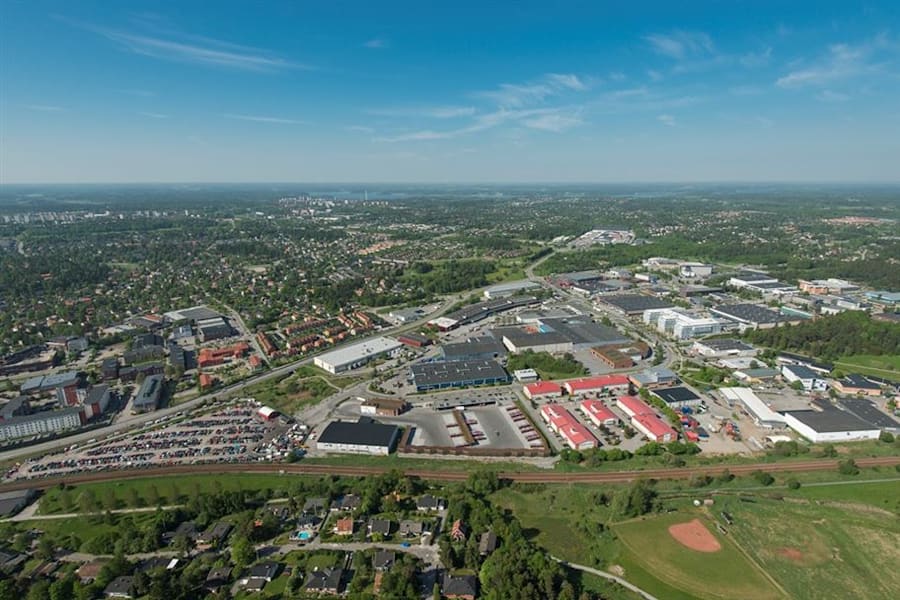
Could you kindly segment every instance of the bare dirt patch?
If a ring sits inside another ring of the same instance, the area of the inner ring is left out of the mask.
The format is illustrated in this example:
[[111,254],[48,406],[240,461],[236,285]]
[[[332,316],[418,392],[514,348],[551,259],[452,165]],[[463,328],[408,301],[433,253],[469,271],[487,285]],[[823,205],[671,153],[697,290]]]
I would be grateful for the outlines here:
[[777,554],[782,557],[786,558],[792,562],[797,563],[801,563],[804,561],[805,555],[802,551],[796,548],[786,547],[777,550]]
[[716,538],[698,518],[688,522],[672,525],[668,529],[669,533],[676,541],[690,549],[700,552],[711,553],[721,551],[721,544]]

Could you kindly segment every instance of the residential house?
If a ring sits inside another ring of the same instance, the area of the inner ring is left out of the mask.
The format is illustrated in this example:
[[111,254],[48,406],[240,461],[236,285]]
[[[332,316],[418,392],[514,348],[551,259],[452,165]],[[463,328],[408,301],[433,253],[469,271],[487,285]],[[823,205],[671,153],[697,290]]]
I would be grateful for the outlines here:
[[446,509],[446,500],[428,494],[421,496],[417,499],[416,504],[417,510],[422,511],[442,511]]
[[450,536],[453,541],[461,541],[465,540],[466,536],[466,530],[465,526],[459,518],[452,524]]
[[119,576],[110,582],[103,591],[104,596],[111,598],[124,598],[128,599],[133,598],[133,576]]
[[409,538],[421,536],[424,530],[424,525],[421,521],[407,520],[400,521],[398,533],[401,537]]
[[353,494],[347,494],[333,501],[330,508],[331,512],[350,511],[358,509],[362,503],[361,497]]
[[474,575],[453,575],[448,572],[444,576],[441,588],[441,592],[444,597],[449,599],[466,600],[473,600],[477,597],[478,581]]
[[229,567],[219,567],[210,570],[204,582],[204,589],[212,593],[217,593],[228,585],[231,581],[232,569]]
[[393,567],[396,559],[395,551],[379,550],[375,552],[373,559],[373,566],[376,571],[386,571]]
[[343,569],[337,568],[327,568],[310,572],[307,576],[307,580],[304,586],[307,591],[317,593],[322,593],[335,595],[341,593],[343,575],[344,575]]
[[479,551],[480,555],[485,556],[489,555],[495,551],[497,547],[498,541],[496,534],[492,531],[487,531],[481,535],[479,543]]
[[269,582],[276,578],[284,566],[279,563],[271,561],[266,561],[252,566],[249,571],[249,578],[259,578],[264,579]]
[[393,524],[391,520],[372,518],[368,524],[368,532],[369,536],[377,534],[387,538],[392,533]]
[[346,536],[354,534],[355,523],[352,517],[345,517],[347,518],[342,518],[337,521],[334,528],[334,534],[339,535]]

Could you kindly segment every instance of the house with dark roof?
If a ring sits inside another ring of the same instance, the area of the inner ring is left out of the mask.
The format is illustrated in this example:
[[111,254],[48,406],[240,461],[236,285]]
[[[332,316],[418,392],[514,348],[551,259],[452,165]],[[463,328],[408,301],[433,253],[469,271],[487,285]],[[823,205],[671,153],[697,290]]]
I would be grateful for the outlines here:
[[340,594],[342,587],[342,581],[344,573],[343,569],[339,568],[327,568],[325,569],[315,570],[309,573],[304,587],[307,591],[315,593]]
[[473,575],[453,575],[448,572],[444,575],[441,587],[441,592],[444,597],[449,599],[466,600],[473,600],[477,597],[478,585],[478,579]]
[[429,494],[426,494],[419,497],[416,502],[417,511],[442,511],[446,509],[446,500]]
[[492,553],[497,549],[498,539],[494,532],[489,530],[482,534],[479,541],[479,552],[481,556],[486,556]]
[[353,494],[347,494],[336,499],[331,503],[330,512],[351,511],[358,509],[362,503],[361,497]]
[[398,534],[402,537],[408,538],[421,536],[424,530],[424,525],[421,521],[407,520],[402,520],[399,525]]
[[871,381],[860,375],[854,374],[850,374],[841,379],[834,381],[834,388],[838,391],[845,394],[855,394],[871,396],[880,396],[882,392],[880,385]]
[[376,571],[383,571],[388,570],[393,567],[396,559],[396,555],[394,551],[381,550],[377,550],[374,555],[373,560],[373,566]]
[[367,528],[369,535],[379,535],[386,537],[390,536],[393,528],[393,522],[389,520],[385,519],[372,518],[369,522]]
[[250,578],[259,578],[264,579],[269,582],[276,578],[284,566],[279,563],[271,561],[266,561],[252,566],[250,569],[248,574]]
[[230,567],[218,567],[210,570],[204,582],[204,589],[212,593],[217,593],[222,589],[229,584],[231,580],[232,570]]
[[233,528],[231,524],[219,521],[210,527],[196,538],[196,542],[198,546],[204,546],[208,547],[221,545],[229,535]]
[[301,511],[306,514],[311,514],[320,515],[324,513],[327,505],[327,502],[325,498],[307,498]]
[[103,591],[104,596],[111,598],[133,598],[134,577],[130,576],[119,576],[110,582]]

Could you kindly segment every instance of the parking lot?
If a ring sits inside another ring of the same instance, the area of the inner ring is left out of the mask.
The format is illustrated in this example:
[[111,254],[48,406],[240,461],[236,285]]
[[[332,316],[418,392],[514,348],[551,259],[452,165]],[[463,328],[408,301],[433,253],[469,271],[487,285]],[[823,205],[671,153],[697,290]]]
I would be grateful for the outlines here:
[[292,449],[301,434],[293,427],[276,420],[267,421],[257,414],[259,405],[252,401],[241,401],[208,413],[165,424],[158,423],[153,427],[115,439],[73,448],[26,462],[16,473],[16,478],[28,478],[62,474],[157,465],[168,465],[203,462],[239,462],[254,461],[279,455]]
[[[514,394],[496,392],[496,396],[486,394],[478,398],[498,402],[492,405],[472,407],[461,410],[437,410],[430,405],[415,406],[399,416],[376,416],[379,422],[414,428],[411,444],[415,446],[430,446],[453,447],[470,445],[481,448],[512,449],[535,447],[534,432],[515,413]],[[341,405],[337,411],[339,417],[349,420],[359,418],[359,400],[349,400]],[[455,393],[451,395],[441,395],[442,400],[468,399],[470,394]]]

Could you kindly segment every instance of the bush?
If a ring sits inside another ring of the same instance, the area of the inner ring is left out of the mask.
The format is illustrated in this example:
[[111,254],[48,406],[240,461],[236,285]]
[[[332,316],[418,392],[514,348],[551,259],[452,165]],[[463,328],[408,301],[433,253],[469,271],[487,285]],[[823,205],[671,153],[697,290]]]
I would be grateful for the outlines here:
[[887,431],[882,431],[879,437],[879,441],[886,443],[893,443],[895,440],[895,436],[891,433]]
[[800,488],[801,484],[797,479],[793,478],[792,478],[787,481],[787,485],[788,489],[792,490],[796,490]]
[[775,480],[773,476],[766,472],[760,470],[756,470],[751,474],[753,478],[763,486],[768,486],[773,484]]
[[847,459],[847,460],[839,462],[838,466],[838,470],[841,474],[846,475],[856,475],[861,471],[853,459]]

